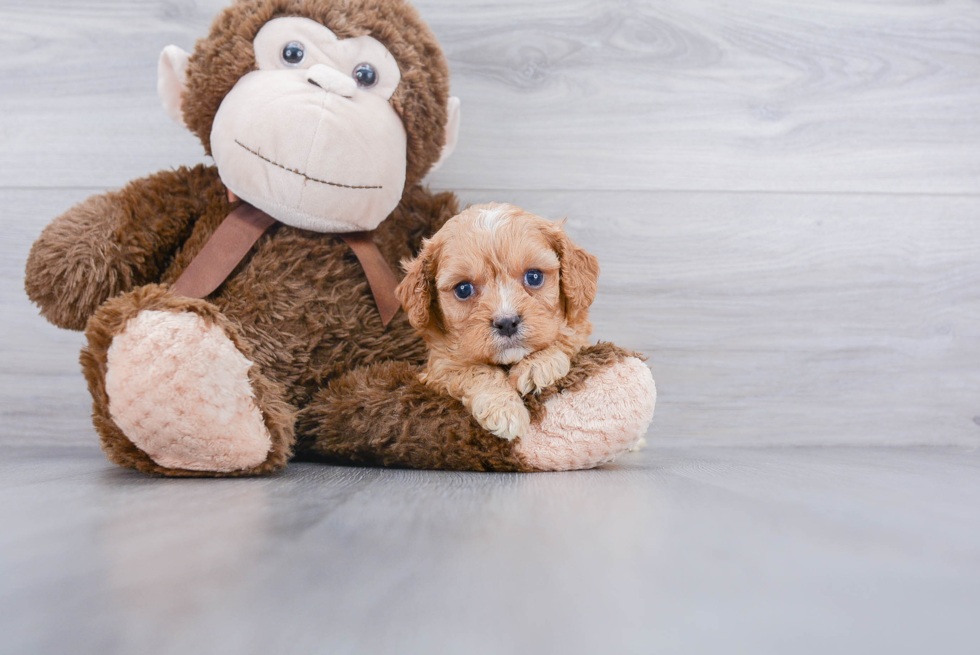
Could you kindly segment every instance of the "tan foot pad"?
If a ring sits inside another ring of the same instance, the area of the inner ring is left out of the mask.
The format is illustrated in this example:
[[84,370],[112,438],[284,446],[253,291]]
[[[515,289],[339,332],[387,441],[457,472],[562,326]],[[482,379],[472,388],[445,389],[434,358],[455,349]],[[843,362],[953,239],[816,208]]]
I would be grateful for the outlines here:
[[206,324],[197,314],[186,312],[143,311],[128,323],[124,332],[114,338],[107,355],[106,389],[111,417],[128,438],[160,466],[199,471],[229,472],[251,468],[265,461],[271,448],[271,438],[256,403],[248,375],[252,363],[237,349],[220,327]]
[[532,424],[526,437],[522,438],[515,448],[525,463],[538,469],[555,471],[585,469],[607,463],[636,446],[652,422],[656,398],[656,388],[649,368],[639,359],[631,357],[609,367],[586,381],[583,387],[573,392],[565,391],[546,402],[546,417],[538,424]]

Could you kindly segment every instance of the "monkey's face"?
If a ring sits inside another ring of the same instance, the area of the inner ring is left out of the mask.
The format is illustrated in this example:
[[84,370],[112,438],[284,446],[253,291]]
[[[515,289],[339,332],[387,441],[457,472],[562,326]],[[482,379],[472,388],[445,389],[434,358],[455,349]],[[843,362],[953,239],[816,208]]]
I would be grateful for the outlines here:
[[389,101],[402,79],[398,65],[384,45],[368,35],[341,40],[322,24],[306,18],[286,17],[267,22],[253,41],[257,69],[243,76],[221,103],[210,134],[211,150],[223,182],[235,194],[290,226],[322,232],[347,232],[374,229],[400,202],[406,181],[407,139],[403,123]]

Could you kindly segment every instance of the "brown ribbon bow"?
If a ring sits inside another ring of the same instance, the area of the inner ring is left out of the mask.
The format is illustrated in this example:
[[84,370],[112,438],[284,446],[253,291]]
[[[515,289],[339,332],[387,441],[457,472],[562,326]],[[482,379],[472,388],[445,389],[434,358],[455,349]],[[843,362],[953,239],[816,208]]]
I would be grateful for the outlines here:
[[[171,290],[176,294],[192,298],[204,298],[216,290],[244,258],[262,235],[278,221],[263,211],[243,201],[224,220],[174,284]],[[399,281],[374,242],[371,231],[338,234],[351,248],[364,270],[385,328],[401,308],[394,291]],[[235,201],[233,194],[229,193],[230,200]]]

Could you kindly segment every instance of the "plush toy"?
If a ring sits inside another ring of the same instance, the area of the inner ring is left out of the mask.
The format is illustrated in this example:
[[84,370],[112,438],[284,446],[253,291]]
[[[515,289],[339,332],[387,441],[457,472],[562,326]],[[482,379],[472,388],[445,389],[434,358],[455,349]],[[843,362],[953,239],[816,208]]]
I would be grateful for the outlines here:
[[652,418],[655,390],[648,368],[633,354],[606,343],[583,350],[573,361],[570,375],[527,402],[534,422],[526,437],[510,442],[483,431],[459,402],[431,390],[417,380],[426,347],[392,299],[398,263],[417,254],[420,244],[460,209],[452,193],[432,194],[418,183],[452,152],[459,128],[459,101],[449,96],[449,69],[436,40],[411,6],[399,0],[240,0],[222,12],[191,55],[171,45],[161,54],[158,89],[168,113],[198,136],[216,165],[161,172],[81,203],[46,227],[27,262],[26,291],[51,323],[87,333],[80,360],[93,398],[93,421],[109,460],[123,466],[170,476],[226,476],[264,474],[279,469],[294,457],[344,463],[456,470],[525,471],[585,468],[609,461],[640,440]]

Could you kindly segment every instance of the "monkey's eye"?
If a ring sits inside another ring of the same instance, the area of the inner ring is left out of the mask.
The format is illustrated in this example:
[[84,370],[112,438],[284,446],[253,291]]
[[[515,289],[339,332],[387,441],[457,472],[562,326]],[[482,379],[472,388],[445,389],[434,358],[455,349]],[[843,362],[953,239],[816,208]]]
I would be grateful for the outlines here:
[[379,81],[379,75],[376,69],[370,63],[360,63],[354,70],[352,74],[358,85],[362,88],[371,88],[377,85]]
[[458,300],[465,300],[469,298],[473,295],[475,290],[473,284],[469,282],[464,282],[457,284],[454,288],[454,294]]
[[540,288],[544,282],[545,276],[543,272],[537,269],[531,269],[525,272],[524,280],[526,285],[532,288]]
[[281,55],[282,62],[287,66],[294,67],[301,64],[305,57],[305,49],[302,43],[296,42],[291,42],[284,46]]

